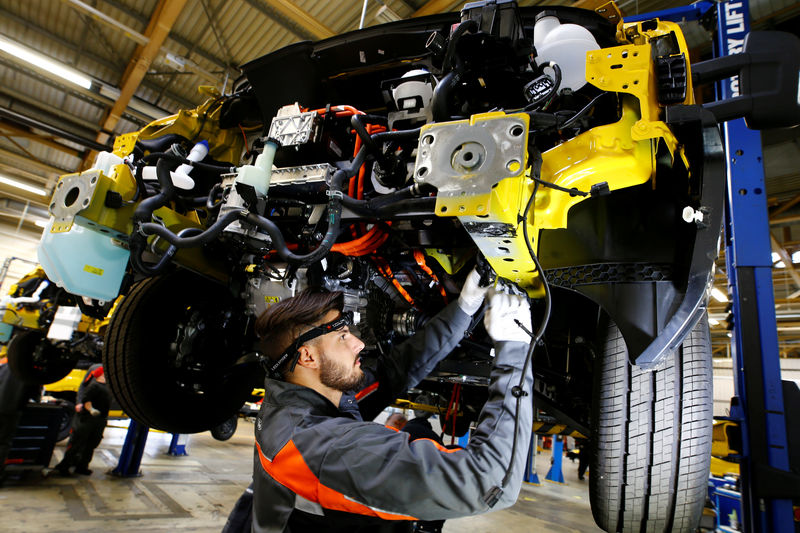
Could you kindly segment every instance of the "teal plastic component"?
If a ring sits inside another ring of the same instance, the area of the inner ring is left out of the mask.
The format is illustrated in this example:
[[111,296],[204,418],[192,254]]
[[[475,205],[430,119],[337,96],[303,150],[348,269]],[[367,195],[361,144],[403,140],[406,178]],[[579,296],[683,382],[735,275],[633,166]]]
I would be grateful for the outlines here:
[[0,323],[0,344],[6,344],[10,339],[13,329],[13,325],[5,323]]
[[75,224],[66,233],[51,233],[52,219],[44,231],[38,250],[39,261],[49,279],[70,293],[105,301],[114,300],[118,295],[129,258],[129,251],[113,243],[110,237]]

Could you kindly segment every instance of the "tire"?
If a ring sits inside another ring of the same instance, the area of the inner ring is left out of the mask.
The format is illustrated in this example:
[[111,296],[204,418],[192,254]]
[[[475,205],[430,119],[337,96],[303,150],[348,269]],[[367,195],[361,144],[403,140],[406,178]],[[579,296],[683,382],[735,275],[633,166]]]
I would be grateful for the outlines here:
[[711,346],[707,318],[703,317],[676,352],[668,355],[654,371],[645,372],[629,362],[627,349],[618,328],[613,323],[609,326],[596,374],[593,416],[593,454],[590,469],[590,498],[593,515],[598,526],[609,532],[694,532],[699,523],[706,496],[711,454],[713,411]]
[[45,385],[58,381],[68,375],[74,367],[77,361],[77,355],[56,346],[47,339],[43,331],[18,329],[10,341],[7,352],[9,368],[18,378],[28,384],[35,385]]
[[104,366],[111,390],[125,412],[143,425],[173,433],[194,433],[208,430],[224,422],[237,412],[250,392],[254,374],[253,366],[233,365],[242,353],[242,338],[244,328],[239,320],[244,314],[236,305],[225,287],[184,270],[179,270],[170,274],[146,279],[136,284],[120,304],[110,320],[103,351]]
[[210,432],[213,438],[219,441],[227,441],[235,434],[238,424],[238,414],[220,424],[210,429]]
[[57,437],[57,442],[60,442],[64,440],[69,436],[71,429],[73,419],[75,415],[75,407],[73,403],[65,401],[61,404],[62,410],[59,422],[59,429]]

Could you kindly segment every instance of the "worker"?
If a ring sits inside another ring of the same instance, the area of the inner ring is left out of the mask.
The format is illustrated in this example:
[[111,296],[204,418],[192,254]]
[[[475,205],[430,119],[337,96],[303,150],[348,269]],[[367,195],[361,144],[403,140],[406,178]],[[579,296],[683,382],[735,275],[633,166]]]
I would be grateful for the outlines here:
[[[91,475],[93,471],[89,467],[94,451],[102,439],[111,403],[111,396],[107,386],[103,368],[99,367],[93,371],[94,379],[87,385],[83,395],[83,406],[74,418],[67,449],[62,460],[52,469],[64,476],[71,475],[70,468],[75,467],[74,472],[83,475]],[[53,470],[49,470],[43,473],[47,477]]]
[[[486,294],[478,285],[479,274],[473,271],[468,277],[459,299],[434,317],[423,330],[382,357],[375,371],[362,369],[359,353],[365,345],[349,331],[341,293],[305,291],[270,308],[256,321],[256,329],[274,377],[266,380],[264,400],[257,420],[252,531],[410,531],[414,521],[443,519],[480,513],[514,504],[520,487],[527,452],[521,444],[511,454],[515,426],[519,442],[526,443],[531,430],[532,408],[530,399],[520,401],[519,418],[515,424],[513,386],[518,383],[530,339],[531,316],[527,298],[503,293],[493,294],[485,318],[486,329],[495,342],[496,353],[488,400],[468,447],[452,451],[428,440],[409,441],[408,435],[362,419],[361,402],[376,394],[391,399],[426,376],[459,342]],[[523,390],[530,396],[531,374],[525,377]],[[507,466],[511,475],[504,480]]]
[[12,441],[24,409],[29,400],[37,401],[41,394],[41,387],[27,384],[12,374],[6,357],[1,357],[0,362],[0,486],[6,479],[5,463],[11,449]]
[[80,412],[83,408],[83,404],[85,393],[90,384],[94,382],[97,374],[103,374],[103,369],[102,364],[97,363],[90,366],[85,373],[77,392],[75,407],[75,412]]

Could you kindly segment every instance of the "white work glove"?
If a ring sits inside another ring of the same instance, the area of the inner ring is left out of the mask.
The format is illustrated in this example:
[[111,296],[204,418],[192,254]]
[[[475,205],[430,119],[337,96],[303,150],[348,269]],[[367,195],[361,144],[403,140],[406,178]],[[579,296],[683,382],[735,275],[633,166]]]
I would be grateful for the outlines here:
[[459,307],[468,315],[473,315],[481,306],[488,291],[490,286],[483,287],[479,286],[480,275],[475,268],[467,275],[458,300]]
[[[533,338],[527,333],[531,331],[531,312],[527,297],[500,292],[496,292],[489,297],[489,305],[484,318],[485,329],[495,342],[506,341],[524,342],[529,345]],[[516,321],[526,328],[527,332],[518,325]]]
[[88,409],[88,410],[91,415],[95,417],[100,416],[101,412],[97,409],[93,407],[91,408]]

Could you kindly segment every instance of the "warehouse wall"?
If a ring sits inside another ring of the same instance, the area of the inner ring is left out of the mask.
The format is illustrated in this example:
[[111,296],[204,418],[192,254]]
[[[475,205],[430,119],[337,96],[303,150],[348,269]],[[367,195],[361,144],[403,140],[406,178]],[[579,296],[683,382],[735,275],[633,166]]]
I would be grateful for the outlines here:
[[[36,248],[40,238],[41,234],[24,228],[17,230],[16,226],[0,223],[0,267],[4,264],[7,259],[14,257],[35,262],[37,261]],[[9,288],[21,277],[33,269],[34,265],[22,260],[15,260],[10,262],[8,272],[5,278],[0,281],[0,296],[7,294]]]
[[[715,358],[713,369],[714,374],[713,383],[714,411],[715,416],[729,414],[730,399],[734,394],[734,388],[732,366],[732,358]],[[782,379],[796,381],[800,386],[800,359],[794,358],[782,358],[780,360]]]

